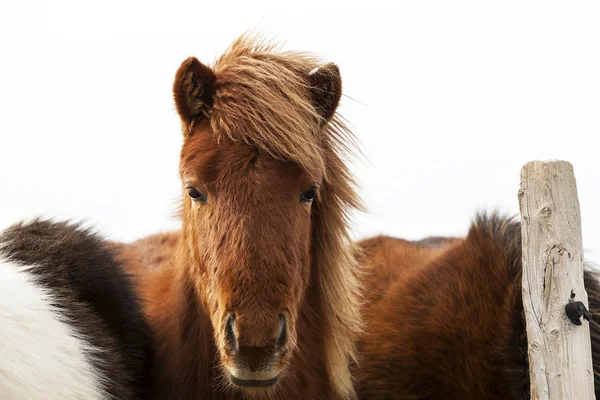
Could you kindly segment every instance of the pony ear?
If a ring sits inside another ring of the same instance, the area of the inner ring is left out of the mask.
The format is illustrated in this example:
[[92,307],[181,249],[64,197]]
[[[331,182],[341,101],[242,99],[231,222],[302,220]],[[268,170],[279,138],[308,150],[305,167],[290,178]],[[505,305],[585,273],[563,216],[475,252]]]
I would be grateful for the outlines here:
[[336,64],[332,63],[328,63],[310,72],[308,76],[311,92],[312,102],[318,114],[322,117],[324,122],[329,121],[334,115],[340,100],[342,92],[342,85],[340,71]]
[[185,126],[190,129],[195,122],[208,117],[208,113],[213,104],[213,96],[215,92],[216,81],[216,77],[213,71],[208,67],[203,64],[194,57],[190,57],[183,62],[176,73],[173,89],[174,98],[177,110],[180,117]]

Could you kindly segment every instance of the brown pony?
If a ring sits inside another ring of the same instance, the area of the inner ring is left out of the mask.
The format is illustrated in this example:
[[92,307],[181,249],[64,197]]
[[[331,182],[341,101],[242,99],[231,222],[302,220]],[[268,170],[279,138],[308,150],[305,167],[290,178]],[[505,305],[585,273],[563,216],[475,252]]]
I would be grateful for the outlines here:
[[[140,289],[154,336],[155,348],[152,394],[156,399],[224,399],[246,397],[273,399],[519,399],[528,397],[526,343],[520,298],[520,242],[519,223],[495,216],[478,218],[466,239],[432,238],[416,243],[381,236],[353,245],[349,239],[348,216],[360,206],[351,176],[344,162],[353,145],[353,138],[335,112],[342,92],[338,68],[303,53],[278,52],[272,45],[243,36],[209,68],[192,57],[181,64],[174,81],[175,103],[182,122],[184,139],[180,160],[183,229],[179,232],[157,235],[121,247],[121,257],[141,282]],[[586,275],[592,310],[600,305],[598,285]],[[598,372],[599,328],[593,323],[595,372]],[[366,319],[365,333],[361,313]]]
[[[359,206],[349,171],[342,160],[353,139],[335,112],[341,95],[341,78],[335,64],[320,65],[318,58],[302,53],[281,53],[271,44],[243,36],[209,68],[194,58],[186,59],[177,72],[174,84],[175,103],[182,122],[184,140],[180,160],[183,202],[181,208],[183,227],[179,234],[153,238],[128,248],[124,247],[121,256],[132,272],[138,274],[147,315],[155,337],[154,399],[236,398],[242,393],[266,398],[297,399],[353,398],[354,392],[349,366],[355,355],[355,336],[361,329],[358,269],[346,226],[350,210]],[[148,273],[146,265],[155,264]],[[159,249],[163,245],[173,251]]]

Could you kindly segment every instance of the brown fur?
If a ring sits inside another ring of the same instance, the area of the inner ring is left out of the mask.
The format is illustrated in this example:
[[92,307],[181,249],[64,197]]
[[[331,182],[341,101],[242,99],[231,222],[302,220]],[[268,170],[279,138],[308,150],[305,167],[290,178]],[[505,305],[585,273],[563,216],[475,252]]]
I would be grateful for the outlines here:
[[[296,399],[354,398],[349,363],[355,356],[354,343],[361,326],[357,277],[358,269],[348,234],[347,223],[350,210],[359,206],[349,171],[343,161],[353,139],[334,112],[342,92],[338,68],[331,63],[320,67],[319,59],[304,53],[281,52],[274,46],[254,38],[242,37],[209,68],[192,58],[185,61],[177,73],[173,91],[184,132],[180,166],[183,187],[188,184],[208,196],[205,205],[192,201],[184,187],[181,214],[184,223],[179,240],[155,237],[121,249],[121,258],[140,278],[141,290],[155,337],[157,359],[154,370],[153,398],[194,398],[236,398],[243,394],[252,397]],[[258,363],[262,357],[271,372],[281,372],[279,382],[273,387],[240,391],[228,382],[228,372],[236,368],[249,368]],[[281,323],[277,315],[284,315],[287,323],[284,345],[272,355],[271,347]],[[300,194],[314,183],[320,187],[313,204],[301,203]],[[172,258],[148,255],[152,246],[175,246]],[[235,314],[235,330],[239,354],[227,333],[228,316]],[[145,264],[158,264],[145,274]]]
[[[411,242],[385,237],[379,237],[361,242],[365,264],[370,265],[365,285],[367,332],[361,339],[360,350],[361,358],[355,372],[358,396],[362,399],[529,399],[529,381],[527,359],[527,344],[521,298],[521,245],[520,222],[493,215],[477,217],[466,238],[440,238]],[[591,310],[600,310],[600,286],[595,275],[585,272],[585,283]],[[600,371],[600,326],[593,320],[591,326],[594,369],[596,376]],[[600,382],[596,378],[596,393],[600,393]]]

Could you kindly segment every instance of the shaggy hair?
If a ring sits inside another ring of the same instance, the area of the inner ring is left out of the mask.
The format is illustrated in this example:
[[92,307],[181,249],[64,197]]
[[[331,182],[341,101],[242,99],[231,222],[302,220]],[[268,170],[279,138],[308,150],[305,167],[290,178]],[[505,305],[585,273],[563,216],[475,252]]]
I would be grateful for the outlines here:
[[[365,312],[370,324],[361,342],[361,364],[356,368],[357,390],[360,399],[500,399],[525,400],[530,398],[527,341],[521,291],[522,254],[520,221],[498,215],[479,214],[474,220],[466,238],[430,238],[415,243],[382,236],[360,242],[369,263],[376,268],[367,280],[365,296],[369,299]],[[591,312],[595,313],[600,307],[600,287],[597,276],[585,270],[584,279]],[[590,321],[591,342],[594,373],[597,378],[600,369],[600,326],[596,321]],[[596,396],[600,393],[600,380],[595,378]]]

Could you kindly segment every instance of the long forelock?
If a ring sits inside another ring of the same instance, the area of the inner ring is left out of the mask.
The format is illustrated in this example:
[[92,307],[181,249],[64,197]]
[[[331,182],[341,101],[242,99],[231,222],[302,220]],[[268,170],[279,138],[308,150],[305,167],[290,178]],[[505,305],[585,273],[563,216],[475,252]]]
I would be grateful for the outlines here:
[[217,77],[217,87],[210,117],[211,127],[218,140],[226,137],[234,141],[243,141],[276,158],[297,163],[308,171],[323,171],[325,167],[325,157],[322,144],[323,134],[319,116],[311,102],[307,77],[310,71],[320,64],[320,59],[309,54],[297,52],[281,52],[277,45],[246,35],[238,39],[215,63],[213,68]]

